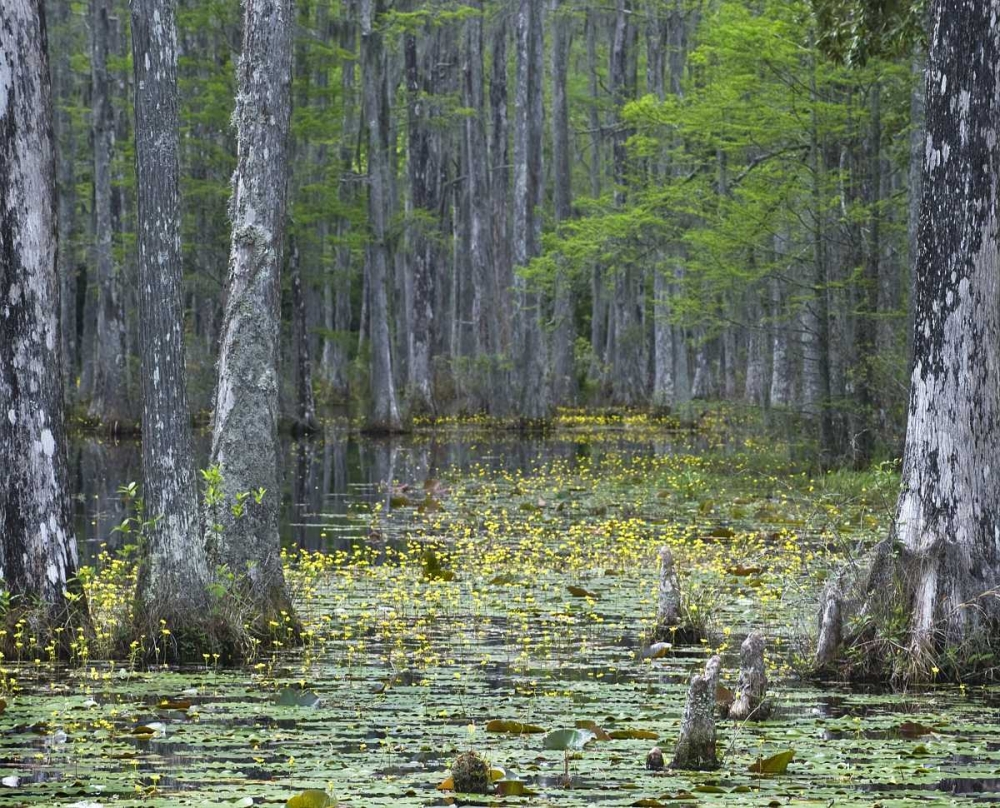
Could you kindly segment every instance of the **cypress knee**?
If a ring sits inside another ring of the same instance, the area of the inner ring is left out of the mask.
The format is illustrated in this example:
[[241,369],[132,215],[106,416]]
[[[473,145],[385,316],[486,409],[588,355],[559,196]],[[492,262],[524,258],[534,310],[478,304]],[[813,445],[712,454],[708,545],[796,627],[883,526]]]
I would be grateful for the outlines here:
[[715,655],[708,661],[703,674],[692,676],[679,737],[670,767],[675,769],[692,770],[712,770],[718,767],[716,752],[715,701],[721,661],[719,655]]

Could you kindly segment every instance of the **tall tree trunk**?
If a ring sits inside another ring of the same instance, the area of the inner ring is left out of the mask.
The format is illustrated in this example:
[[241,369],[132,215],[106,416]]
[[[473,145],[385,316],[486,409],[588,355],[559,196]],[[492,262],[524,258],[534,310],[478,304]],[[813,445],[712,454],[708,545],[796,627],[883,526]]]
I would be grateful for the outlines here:
[[865,164],[859,172],[862,176],[862,199],[867,209],[868,227],[864,247],[862,280],[857,291],[859,298],[856,305],[855,344],[856,368],[855,391],[856,404],[852,428],[853,458],[856,467],[863,468],[869,466],[874,448],[878,400],[875,387],[878,302],[882,256],[880,196],[881,192],[881,79],[877,76],[869,91],[869,131],[865,141]]
[[255,633],[270,634],[269,622],[292,610],[284,580],[278,522],[281,500],[278,431],[279,410],[278,365],[280,326],[280,280],[287,194],[288,136],[291,102],[291,0],[244,0],[243,52],[239,61],[235,117],[238,146],[231,204],[232,232],[228,282],[218,369],[218,381],[213,419],[212,464],[220,470],[222,502],[210,510],[215,536],[209,540],[210,556],[235,576],[235,584],[253,603],[249,621]]
[[[615,270],[613,303],[614,351],[612,355],[612,395],[615,403],[635,407],[645,399],[646,391],[645,330],[643,326],[643,308],[641,271],[632,261],[624,260]],[[610,60],[610,80],[615,109],[615,127],[613,141],[613,159],[616,206],[624,208],[626,201],[628,159],[627,142],[631,134],[622,117],[624,106],[634,96],[635,84],[631,68],[634,55],[636,32],[631,21],[631,0],[617,0],[617,11]]]
[[[786,314],[782,292],[781,280],[776,277],[770,281],[771,293],[772,351],[771,355],[772,365],[769,399],[771,407],[787,407],[791,398],[790,358],[788,354],[788,330],[784,322]],[[779,259],[784,254],[783,250],[777,253]],[[775,236],[775,243],[779,243],[780,236]]]
[[91,52],[91,95],[94,162],[94,216],[97,316],[93,348],[94,375],[89,414],[114,428],[116,423],[130,416],[126,378],[126,338],[120,274],[114,264],[112,212],[112,154],[115,141],[115,131],[108,68],[108,56],[111,37],[111,0],[91,0],[92,47]]
[[[543,128],[542,3],[519,0],[517,14],[517,89],[514,143],[514,220],[513,255],[515,267],[523,270],[540,251]],[[519,273],[515,279],[518,301],[518,338],[516,371],[518,392],[518,415],[526,420],[546,419],[551,409],[545,382],[545,354],[541,320],[541,297],[539,292],[530,290],[524,277]]]
[[[996,383],[1000,360],[1000,230],[997,207],[1000,189],[1000,28],[996,24],[1000,3],[975,0],[935,0],[926,92],[927,137],[917,259],[917,308],[909,412],[900,497],[890,538],[878,547],[864,607],[877,627],[885,615],[907,614],[906,664],[912,677],[930,679],[951,651],[960,655],[953,663],[961,670],[963,658],[992,643],[1000,611],[996,590],[1000,582],[1000,552],[996,538],[995,515],[1000,509],[1000,490],[992,466],[1000,452],[1000,388]],[[899,647],[895,634],[890,645]]]
[[909,279],[907,345],[907,358],[913,360],[913,326],[915,321],[917,272],[918,240],[926,143],[926,89],[925,76],[927,64],[927,54],[918,44],[912,57],[911,68],[913,85],[910,102],[910,137],[908,185],[909,199],[907,232],[908,254],[910,270]]
[[765,349],[767,333],[762,326],[761,308],[759,300],[755,298],[750,301],[746,311],[748,318],[746,357],[746,371],[744,385],[744,398],[749,404],[764,408],[767,403],[766,364]]
[[670,321],[670,282],[663,269],[657,268],[654,274],[654,336],[653,340],[654,362],[654,381],[652,402],[655,407],[670,407],[674,405],[676,396],[674,370],[675,356],[675,347],[673,337],[673,327]]
[[[591,9],[587,11],[586,26],[586,51],[589,94],[588,115],[588,124],[590,132],[590,162],[589,169],[591,198],[597,200],[602,194],[602,148],[603,134],[600,111],[600,97],[601,81],[598,71],[597,36],[599,25],[599,11]],[[590,336],[592,359],[588,375],[592,382],[602,381],[605,376],[608,307],[605,274],[601,264],[596,260],[591,267],[591,332]]]
[[824,162],[820,140],[818,107],[820,103],[816,82],[816,57],[814,52],[810,79],[811,113],[809,165],[811,177],[811,192],[813,209],[811,213],[812,261],[810,282],[811,294],[805,305],[804,339],[809,341],[804,347],[803,362],[804,388],[807,392],[804,409],[817,427],[820,453],[819,464],[825,467],[836,454],[830,379],[830,350],[831,346],[827,254],[824,233],[824,215],[822,177]]
[[301,256],[297,242],[293,241],[290,252],[290,261],[292,296],[294,341],[296,357],[296,432],[310,434],[318,431],[315,399],[313,388],[312,362],[307,324],[307,311],[301,275]]
[[[471,113],[464,121],[465,148],[469,160],[468,183],[469,205],[469,230],[471,277],[474,289],[471,317],[475,331],[475,353],[477,357],[500,353],[499,282],[493,260],[493,246],[498,240],[493,228],[490,179],[490,164],[485,123],[486,113],[484,90],[483,18],[480,12],[469,18],[466,24],[466,42],[464,80],[464,103]],[[483,3],[477,2],[475,7],[481,12]]]
[[185,379],[181,297],[181,258],[178,144],[177,43],[174,0],[132,0],[132,36],[136,94],[135,119],[138,220],[140,355],[143,398],[142,418],[144,499],[146,517],[153,519],[140,565],[138,593],[140,627],[155,641],[159,639],[162,619],[175,634],[190,631],[191,635],[215,633],[204,630],[211,619],[208,588],[210,577],[197,498],[197,487],[191,441],[191,425]]
[[389,178],[389,99],[387,94],[382,35],[376,24],[382,13],[382,0],[361,0],[360,10],[362,67],[365,115],[368,134],[368,201],[370,236],[366,258],[366,273],[368,280],[370,339],[371,408],[366,421],[366,428],[372,431],[399,431],[401,426],[393,376],[387,283],[391,260],[388,228],[392,205]]
[[408,408],[411,413],[426,413],[434,410],[431,385],[431,349],[434,295],[432,255],[432,238],[427,232],[440,203],[436,196],[437,157],[430,125],[430,82],[427,74],[438,62],[438,50],[434,43],[437,34],[425,30],[424,34],[429,41],[424,56],[425,69],[421,69],[416,35],[407,33],[404,44],[404,53],[408,99],[408,163],[410,187],[410,199],[415,216],[409,232],[410,248],[407,258],[410,268],[408,273],[409,325],[407,333]]
[[79,595],[77,548],[69,497],[59,333],[59,281],[56,262],[55,179],[56,165],[44,11],[40,0],[6,0],[0,8],[0,302],[0,465],[4,470],[4,482],[0,489],[0,578],[15,600],[14,609],[26,609],[33,621],[31,631],[44,631],[63,624],[83,625],[86,620],[85,602],[73,603],[66,591]]
[[[675,404],[675,360],[674,327],[670,320],[671,311],[670,300],[671,284],[666,273],[672,269],[666,255],[660,252],[653,270],[653,331],[652,342],[653,380],[652,403],[654,407],[669,408]],[[666,100],[666,76],[667,68],[666,49],[668,44],[669,27],[657,3],[646,3],[646,40],[647,48],[646,91],[662,102]],[[650,183],[659,183],[665,179],[670,168],[668,156],[664,153],[659,157],[650,160]]]
[[[332,307],[326,310],[324,325],[328,332],[323,343],[322,364],[323,376],[335,398],[343,400],[348,397],[348,337],[352,323],[351,295],[352,277],[352,249],[347,242],[351,228],[350,218],[344,213],[337,218],[336,230],[337,240]],[[341,22],[340,45],[344,55],[341,64],[342,132],[339,154],[341,173],[338,198],[345,211],[355,203],[355,154],[360,135],[360,122],[357,112],[356,91],[357,0],[344,0],[344,18]]]
[[76,305],[78,272],[73,242],[76,215],[76,175],[75,156],[77,129],[68,108],[75,102],[76,88],[71,63],[73,45],[72,28],[72,10],[69,4],[56,0],[50,0],[46,5],[50,40],[54,57],[51,65],[54,108],[54,126],[57,157],[58,235],[58,267],[60,282],[60,315],[61,357],[66,405],[72,405],[76,397],[77,365],[78,358]]
[[[552,0],[552,113],[554,212],[556,227],[572,217],[572,179],[567,80],[569,57],[572,39],[572,7],[563,0]],[[575,395],[574,352],[575,333],[573,287],[568,266],[560,260],[556,279],[551,348],[552,388],[552,402],[557,405],[569,404]]]
[[[511,184],[510,128],[508,110],[507,55],[508,32],[507,15],[501,14],[495,25],[492,37],[492,67],[490,79],[490,102],[492,121],[490,144],[489,181],[492,202],[491,217],[493,224],[493,266],[492,281],[498,311],[509,311],[512,305],[513,278],[510,224]],[[511,317],[498,317],[498,342],[493,348],[495,353],[502,354],[511,350],[513,335]],[[497,398],[506,398],[498,388]]]

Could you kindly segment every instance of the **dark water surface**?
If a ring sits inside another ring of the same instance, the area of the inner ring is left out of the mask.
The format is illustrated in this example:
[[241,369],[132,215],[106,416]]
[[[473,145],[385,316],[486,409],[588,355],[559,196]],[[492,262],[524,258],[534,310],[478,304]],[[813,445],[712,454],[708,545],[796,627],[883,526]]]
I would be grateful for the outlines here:
[[[675,450],[675,438],[651,440],[609,430],[595,443],[593,436],[569,432],[541,438],[510,432],[457,428],[390,438],[369,438],[344,429],[328,428],[324,434],[302,440],[286,435],[281,438],[282,502],[281,535],[284,546],[320,551],[343,549],[349,542],[368,535],[357,515],[379,502],[385,511],[392,511],[392,484],[419,489],[429,480],[474,469],[489,472],[528,472],[552,461],[562,461],[572,470],[580,460],[599,466],[605,458],[668,454]],[[93,559],[101,542],[116,548],[122,539],[114,530],[128,514],[119,487],[142,480],[141,447],[137,440],[116,441],[79,434],[70,440],[70,478],[82,561]],[[194,444],[198,469],[209,464],[210,433],[197,431]],[[684,450],[690,452],[691,440],[683,440]]]

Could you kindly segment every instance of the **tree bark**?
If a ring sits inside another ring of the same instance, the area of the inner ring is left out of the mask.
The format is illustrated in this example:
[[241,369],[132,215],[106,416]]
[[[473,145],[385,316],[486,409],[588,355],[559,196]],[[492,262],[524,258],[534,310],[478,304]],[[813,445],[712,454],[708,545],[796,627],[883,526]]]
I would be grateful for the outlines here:
[[[523,269],[540,253],[542,170],[543,88],[541,3],[530,0],[519,0],[517,15],[517,95],[515,107],[513,254],[515,267]],[[541,294],[528,288],[524,275],[516,275],[518,338],[516,372],[518,392],[518,416],[528,420],[546,419],[551,411],[545,381],[545,354],[541,320]]]
[[[625,260],[614,271],[613,311],[612,396],[616,404],[635,406],[643,402],[646,396],[645,330],[643,326],[643,307],[641,270],[630,261]],[[610,60],[610,81],[615,110],[615,126],[612,146],[615,187],[615,203],[620,209],[625,207],[628,182],[628,156],[627,141],[632,134],[622,118],[623,107],[634,97],[635,85],[632,67],[634,58],[636,31],[631,21],[631,0],[617,0],[614,32]]]
[[670,767],[683,770],[713,770],[717,768],[715,711],[716,693],[721,664],[720,656],[712,656],[706,665],[704,673],[691,678],[679,737]]
[[1000,616],[997,598],[985,594],[1000,584],[1000,555],[992,518],[1000,509],[1000,489],[991,468],[1000,452],[1000,387],[996,384],[1000,355],[1000,241],[997,206],[1000,195],[1000,65],[1000,4],[960,0],[939,0],[933,3],[933,23],[926,91],[927,140],[917,259],[917,292],[914,358],[902,486],[895,519],[894,540],[905,549],[901,561],[911,597],[909,628],[911,654],[920,662],[940,646],[955,647]]
[[767,698],[768,682],[764,659],[765,641],[761,632],[755,631],[749,634],[741,645],[740,654],[741,667],[735,698],[729,709],[728,716],[733,721],[745,721],[749,720],[762,721],[767,719],[771,712],[771,705]]
[[378,432],[393,432],[401,429],[392,364],[387,285],[391,254],[388,230],[391,208],[389,173],[389,100],[387,95],[382,36],[376,24],[382,13],[382,0],[361,0],[360,10],[362,67],[365,115],[368,137],[368,202],[370,238],[366,254],[366,270],[368,285],[370,342],[371,406],[366,422],[366,430]]
[[[490,81],[490,101],[492,124],[490,139],[489,183],[491,188],[493,233],[493,268],[492,278],[498,311],[510,311],[513,280],[510,223],[511,161],[508,105],[507,58],[508,30],[507,17],[503,13],[496,23],[492,37],[492,67]],[[498,355],[511,351],[513,337],[512,318],[500,316],[498,323],[498,342],[494,349]],[[506,392],[497,389],[497,397],[502,400],[507,398]]]
[[431,90],[428,74],[438,62],[438,49],[434,44],[435,34],[424,31],[428,42],[422,70],[416,35],[406,34],[404,52],[408,100],[408,164],[412,210],[416,215],[409,230],[410,249],[408,254],[409,322],[407,337],[408,406],[411,413],[426,413],[434,410],[431,384],[431,345],[434,295],[432,245],[433,237],[426,233],[439,206],[436,183],[438,150],[434,148],[434,137],[430,127],[431,114],[429,97]]
[[[329,387],[332,397],[338,400],[346,400],[349,392],[347,370],[349,360],[347,347],[352,321],[351,298],[352,274],[352,248],[346,243],[351,229],[350,218],[343,211],[336,221],[335,231],[338,242],[335,253],[335,269],[332,283],[326,285],[324,294],[331,299],[324,307],[324,326],[328,333],[324,336],[321,361],[322,377]],[[342,126],[339,150],[340,176],[338,199],[345,211],[354,204],[356,179],[354,171],[355,151],[359,130],[356,97],[356,63],[354,52],[357,44],[356,15],[357,0],[344,0],[339,42],[344,55],[341,64],[341,82]]]
[[[465,149],[469,160],[468,184],[469,204],[469,257],[472,283],[474,288],[471,315],[474,330],[474,353],[479,358],[500,351],[500,339],[498,281],[493,263],[493,247],[496,239],[493,230],[490,179],[490,165],[485,124],[486,104],[484,93],[483,23],[481,12],[469,18],[466,24],[466,62],[464,74],[464,92],[465,104],[471,111],[464,124]],[[476,2],[477,11],[482,12],[482,2]]]
[[214,525],[209,537],[210,557],[235,576],[235,584],[253,603],[251,624],[258,633],[270,633],[268,622],[292,611],[284,580],[278,525],[280,506],[278,423],[279,418],[278,359],[280,327],[280,275],[285,227],[289,117],[291,105],[291,6],[289,0],[244,0],[243,52],[239,60],[235,114],[238,146],[230,210],[232,229],[228,282],[218,369],[218,382],[213,417],[212,464],[220,469],[222,502],[208,513]]
[[140,352],[143,398],[142,425],[145,516],[152,521],[141,561],[138,591],[140,629],[155,641],[159,640],[162,619],[176,635],[185,630],[198,635],[210,619],[208,587],[211,578],[202,532],[190,431],[191,425],[185,379],[181,295],[180,203],[178,149],[177,43],[174,0],[132,0],[133,63],[135,74],[135,121],[138,223]]
[[[1000,451],[1000,387],[996,384],[1000,358],[1000,231],[997,206],[1000,195],[1000,53],[1000,3],[971,0],[936,0],[932,5],[932,30],[926,88],[927,134],[917,258],[917,292],[913,367],[901,489],[890,537],[877,548],[862,610],[875,630],[904,611],[907,678],[930,679],[934,664],[944,664],[942,652],[955,652],[954,664],[961,670],[964,658],[992,641],[1000,612],[1000,552],[996,539],[995,516],[1000,510],[1000,488],[993,465]],[[824,638],[839,637],[839,625],[825,625]],[[897,648],[898,637],[873,647]],[[830,656],[828,641],[820,651]],[[839,600],[828,596],[825,607]]]
[[92,47],[91,52],[91,83],[92,131],[94,162],[94,219],[97,316],[93,347],[94,369],[89,414],[114,429],[116,423],[130,417],[126,373],[126,338],[120,277],[113,258],[112,187],[111,165],[115,140],[115,131],[107,64],[111,34],[111,0],[91,0]]
[[[551,0],[552,20],[552,139],[554,203],[554,214],[556,227],[572,218],[572,179],[567,80],[569,57],[572,40],[572,7],[567,5],[564,0]],[[552,400],[555,405],[567,405],[575,397],[574,351],[575,334],[573,289],[572,280],[565,262],[561,260],[557,268],[551,347]]]
[[64,427],[59,328],[59,281],[56,262],[55,179],[56,165],[44,11],[40,0],[6,0],[0,8],[0,302],[0,462],[5,478],[0,490],[0,581],[16,600],[13,608],[27,610],[32,631],[45,631],[58,625],[86,625],[86,606],[82,599],[74,603],[65,593],[81,594],[76,575],[78,559],[68,488],[67,449]]
[[315,398],[313,387],[312,362],[307,325],[307,311],[301,275],[301,257],[297,243],[292,243],[290,260],[292,295],[294,340],[296,359],[296,432],[310,434],[318,431]]
[[60,312],[61,362],[63,373],[65,403],[68,407],[74,403],[76,395],[78,349],[76,303],[78,274],[75,252],[72,247],[76,218],[76,171],[75,156],[77,128],[68,109],[75,100],[76,84],[71,66],[71,57],[73,48],[72,23],[72,10],[69,5],[58,0],[50,0],[46,5],[49,27],[49,40],[52,44],[53,58],[51,66],[54,109],[54,126],[57,161],[58,231],[58,268],[60,280]]

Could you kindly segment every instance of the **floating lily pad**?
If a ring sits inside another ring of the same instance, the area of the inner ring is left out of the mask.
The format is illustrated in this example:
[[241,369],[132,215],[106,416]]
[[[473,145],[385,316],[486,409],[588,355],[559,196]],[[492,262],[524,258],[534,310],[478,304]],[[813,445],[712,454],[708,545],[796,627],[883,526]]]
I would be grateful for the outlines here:
[[794,750],[788,749],[765,759],[761,758],[749,766],[749,772],[757,774],[772,774],[776,775],[785,773],[789,764],[794,758]]
[[488,722],[486,726],[486,731],[493,733],[500,733],[520,735],[525,734],[538,734],[547,732],[544,728],[533,724],[529,724],[511,720],[503,720],[495,719]]
[[654,740],[658,739],[658,733],[648,730],[628,728],[617,730],[612,730],[609,734],[611,738],[616,740],[627,739]]
[[303,690],[295,688],[287,687],[279,691],[277,698],[275,702],[278,706],[289,707],[296,707],[313,708],[319,705],[321,700],[317,694],[310,690]]
[[316,789],[310,789],[288,799],[286,803],[286,808],[329,808],[333,803],[331,798],[325,791]]

